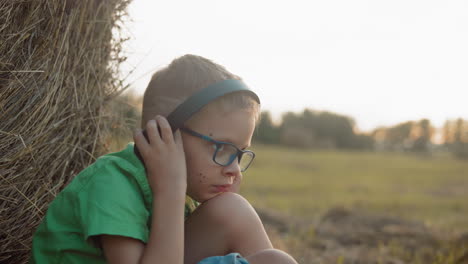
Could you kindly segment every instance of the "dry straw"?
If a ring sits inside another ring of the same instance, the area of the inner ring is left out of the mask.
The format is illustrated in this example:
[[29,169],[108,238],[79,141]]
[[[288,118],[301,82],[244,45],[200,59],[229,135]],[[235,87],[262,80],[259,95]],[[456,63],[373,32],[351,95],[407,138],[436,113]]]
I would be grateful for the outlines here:
[[118,26],[125,14],[125,10],[130,0],[0,0],[0,263],[25,263],[29,257],[33,232],[43,217],[49,203],[54,197],[77,173],[92,162],[103,151],[102,142],[109,123],[109,114],[102,108],[124,88],[118,77],[117,65],[124,59],[121,54],[122,39]]

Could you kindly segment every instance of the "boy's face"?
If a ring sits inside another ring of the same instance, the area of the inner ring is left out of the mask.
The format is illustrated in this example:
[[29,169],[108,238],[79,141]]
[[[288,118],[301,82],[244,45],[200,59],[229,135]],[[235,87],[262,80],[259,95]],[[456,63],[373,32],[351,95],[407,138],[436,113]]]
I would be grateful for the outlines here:
[[[191,135],[185,132],[182,132],[183,141],[187,165],[187,194],[191,197],[199,202],[203,202],[212,198],[224,191],[235,191],[235,181],[242,181],[242,176],[237,159],[233,161],[230,165],[224,167],[215,163],[213,159],[215,148],[213,143]],[[238,109],[227,113],[221,113],[214,111],[203,111],[197,121],[187,125],[188,128],[199,133],[210,137],[215,140],[232,143],[240,149],[247,149],[250,145],[255,126],[255,114],[251,111],[242,109]],[[225,188],[219,185],[233,185]]]

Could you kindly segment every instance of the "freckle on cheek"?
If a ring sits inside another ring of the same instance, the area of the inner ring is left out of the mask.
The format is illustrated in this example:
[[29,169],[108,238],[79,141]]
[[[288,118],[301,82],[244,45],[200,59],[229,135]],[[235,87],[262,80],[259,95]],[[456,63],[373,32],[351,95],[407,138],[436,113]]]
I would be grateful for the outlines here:
[[204,179],[206,179],[206,176],[201,173],[199,173],[199,177],[200,175],[202,179],[199,180],[200,183],[203,182]]

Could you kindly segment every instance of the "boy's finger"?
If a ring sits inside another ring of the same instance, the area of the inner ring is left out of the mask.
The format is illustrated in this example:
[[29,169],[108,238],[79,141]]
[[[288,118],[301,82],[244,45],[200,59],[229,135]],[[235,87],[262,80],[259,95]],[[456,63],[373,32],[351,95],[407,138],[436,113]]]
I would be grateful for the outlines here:
[[171,142],[173,138],[172,134],[172,130],[169,123],[168,123],[167,119],[162,116],[157,116],[156,119],[157,119],[161,134],[162,140],[167,143]]
[[174,134],[174,140],[177,145],[181,145],[181,147],[183,142],[182,139],[180,129],[178,129]]
[[158,130],[158,126],[156,121],[154,120],[149,120],[146,126],[146,128],[149,140],[151,145],[156,144],[160,144],[161,140],[161,138],[160,134]]
[[144,137],[142,132],[140,129],[136,129],[138,130],[135,130],[134,135],[133,135],[135,143],[141,154],[144,156],[146,155],[148,147],[149,147],[148,143]]

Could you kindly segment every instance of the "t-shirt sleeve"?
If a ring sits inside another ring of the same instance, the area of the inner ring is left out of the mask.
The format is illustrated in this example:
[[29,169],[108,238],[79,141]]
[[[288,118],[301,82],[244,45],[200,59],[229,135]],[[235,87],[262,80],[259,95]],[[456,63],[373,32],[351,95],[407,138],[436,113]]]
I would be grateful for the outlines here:
[[126,171],[122,171],[118,167],[104,166],[94,171],[92,178],[84,187],[79,196],[79,213],[81,217],[81,222],[85,240],[89,240],[94,236],[106,234],[107,235],[116,235],[134,238],[146,243],[149,235],[149,230],[147,224],[150,214],[145,206],[143,194],[140,189],[135,179]]

